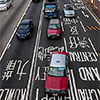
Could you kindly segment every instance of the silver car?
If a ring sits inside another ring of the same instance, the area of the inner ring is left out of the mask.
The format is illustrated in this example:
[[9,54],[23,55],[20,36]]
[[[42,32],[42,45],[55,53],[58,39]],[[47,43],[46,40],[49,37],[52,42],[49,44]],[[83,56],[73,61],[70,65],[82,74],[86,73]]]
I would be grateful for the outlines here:
[[64,4],[63,7],[63,12],[65,17],[75,17],[75,12],[71,4]]
[[0,11],[4,11],[8,9],[11,5],[11,1],[13,0],[0,0]]

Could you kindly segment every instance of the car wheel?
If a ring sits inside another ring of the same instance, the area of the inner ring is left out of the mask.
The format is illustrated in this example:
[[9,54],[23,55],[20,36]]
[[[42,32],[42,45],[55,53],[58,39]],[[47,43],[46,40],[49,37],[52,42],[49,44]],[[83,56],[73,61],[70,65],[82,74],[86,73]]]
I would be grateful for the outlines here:
[[48,35],[47,38],[49,39]]

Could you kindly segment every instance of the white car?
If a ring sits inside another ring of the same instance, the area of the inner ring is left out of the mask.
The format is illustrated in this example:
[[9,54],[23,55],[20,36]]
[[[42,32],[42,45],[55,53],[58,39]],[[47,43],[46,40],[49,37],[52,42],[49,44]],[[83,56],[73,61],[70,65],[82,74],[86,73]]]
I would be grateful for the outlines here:
[[11,5],[11,1],[13,0],[0,0],[0,11],[4,11],[8,9]]
[[71,4],[64,4],[62,9],[63,9],[64,16],[67,17],[75,17],[75,12]]

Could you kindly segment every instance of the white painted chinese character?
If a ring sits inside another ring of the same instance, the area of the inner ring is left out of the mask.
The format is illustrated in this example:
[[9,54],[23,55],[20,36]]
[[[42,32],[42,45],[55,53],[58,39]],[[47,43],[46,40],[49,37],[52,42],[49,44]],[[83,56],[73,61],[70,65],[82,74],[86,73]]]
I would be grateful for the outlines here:
[[86,38],[84,36],[83,40],[80,40],[78,36],[77,39],[79,42],[80,47],[82,48],[86,48],[86,47],[90,48],[90,46],[89,46],[87,41],[85,40]]
[[26,61],[23,65],[22,67],[22,61],[20,60],[18,61],[19,65],[17,72],[18,75],[20,75],[19,78],[19,80],[21,80],[22,75],[26,75],[27,74],[23,72],[25,67],[29,62],[29,60]]
[[12,75],[13,71],[6,71],[8,72],[4,72],[4,74],[2,80],[6,79],[7,81],[11,76],[12,78]]
[[70,38],[69,36],[69,40],[70,48],[77,48],[79,46],[82,48],[87,48],[85,47],[90,48],[89,44],[88,46],[88,41],[87,43],[85,36],[81,41],[79,37],[75,37],[77,38],[71,36]]
[[77,24],[78,22],[78,20],[74,18],[70,19],[71,18],[63,18],[64,24],[69,25],[73,24]]
[[39,47],[39,49],[38,56],[39,60],[43,61],[44,58],[46,58],[50,57],[50,54],[54,51],[64,51],[64,47],[60,47],[56,46],[57,47],[50,46],[46,48],[42,47]]
[[76,26],[68,26],[70,27],[70,31],[72,35],[78,35],[79,34],[77,30]]
[[10,60],[7,65],[6,70],[6,71],[10,70],[14,70],[15,66],[17,62],[17,60],[13,61],[15,60]]

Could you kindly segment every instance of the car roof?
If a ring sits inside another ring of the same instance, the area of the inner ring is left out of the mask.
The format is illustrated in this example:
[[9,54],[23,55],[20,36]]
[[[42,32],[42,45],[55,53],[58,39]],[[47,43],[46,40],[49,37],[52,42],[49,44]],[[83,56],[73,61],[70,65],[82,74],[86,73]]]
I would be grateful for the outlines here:
[[66,55],[62,54],[53,54],[51,60],[50,66],[57,67],[65,67],[65,63]]
[[59,19],[51,19],[50,22],[50,24],[59,24]]
[[28,24],[31,23],[29,22],[33,20],[30,19],[25,19],[21,21],[21,24]]

